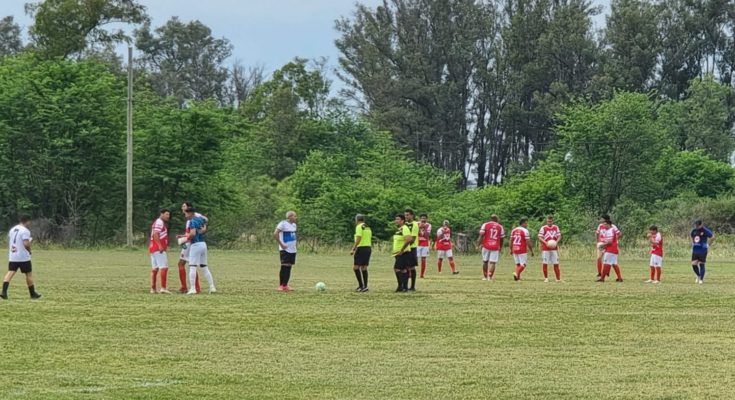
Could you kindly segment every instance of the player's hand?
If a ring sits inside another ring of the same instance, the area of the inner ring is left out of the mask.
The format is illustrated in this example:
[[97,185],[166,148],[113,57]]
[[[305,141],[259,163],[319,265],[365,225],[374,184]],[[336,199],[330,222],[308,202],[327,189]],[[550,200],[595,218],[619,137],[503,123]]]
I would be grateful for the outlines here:
[[354,255],[354,254],[356,250],[353,248],[352,250],[351,248],[350,255]]
[[284,250],[288,249],[287,248],[287,245],[283,243],[279,243],[280,248]]

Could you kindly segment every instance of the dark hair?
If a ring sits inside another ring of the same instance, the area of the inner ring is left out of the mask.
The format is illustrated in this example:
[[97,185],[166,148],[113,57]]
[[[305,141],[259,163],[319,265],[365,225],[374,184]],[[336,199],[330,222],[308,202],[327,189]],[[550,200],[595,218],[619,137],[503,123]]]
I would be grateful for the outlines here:
[[419,217],[421,218],[422,217],[427,217],[428,219],[428,215],[425,213],[421,213]]
[[355,221],[358,222],[364,222],[365,220],[365,216],[362,214],[357,214],[355,217]]
[[412,215],[415,215],[414,210],[410,208],[406,208],[408,209],[405,209],[405,213],[408,213]]
[[658,231],[658,227],[655,225],[651,225],[649,228],[649,230],[651,230]]
[[519,225],[522,225],[528,221],[528,219],[526,218],[521,218],[519,222]]
[[498,216],[496,214],[492,214],[490,218],[490,220],[494,222],[498,222],[499,220]]
[[186,205],[187,208],[193,208],[193,203],[189,201],[184,201],[183,204]]
[[612,224],[611,219],[609,215],[603,215],[601,218],[603,219],[605,223]]
[[698,219],[694,221],[694,225],[699,226],[701,226],[703,223],[704,222],[700,219]]
[[396,213],[396,218],[398,218],[402,220],[403,221],[405,221],[405,217],[404,214],[398,213],[397,215]]
[[170,213],[170,210],[167,208],[162,208],[161,210],[160,208],[159,214]]
[[552,219],[553,221],[554,217],[553,215],[549,215],[548,214],[547,219]]
[[30,216],[26,214],[23,214],[19,216],[19,222],[21,223],[25,223],[31,220],[31,218]]
[[196,211],[193,207],[189,207],[185,209],[184,212],[189,213],[194,213]]

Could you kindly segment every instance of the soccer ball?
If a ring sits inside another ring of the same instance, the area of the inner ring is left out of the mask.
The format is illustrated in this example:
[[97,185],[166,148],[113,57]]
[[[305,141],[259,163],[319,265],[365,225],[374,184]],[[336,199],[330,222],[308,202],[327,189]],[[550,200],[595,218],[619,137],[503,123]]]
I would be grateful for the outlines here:
[[326,291],[327,287],[325,283],[323,282],[319,282],[315,284],[315,289],[320,292]]
[[547,246],[552,249],[555,249],[557,246],[557,241],[552,239],[552,240],[547,241]]

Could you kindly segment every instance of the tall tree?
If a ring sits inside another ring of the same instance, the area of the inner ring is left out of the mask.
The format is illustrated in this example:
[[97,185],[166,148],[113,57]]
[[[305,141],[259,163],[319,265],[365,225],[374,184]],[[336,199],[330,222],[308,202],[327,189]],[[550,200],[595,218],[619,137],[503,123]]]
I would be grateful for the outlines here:
[[104,46],[130,40],[122,28],[109,30],[105,27],[109,25],[130,24],[139,24],[147,21],[148,17],[145,11],[145,7],[135,0],[47,0],[26,4],[26,12],[34,18],[34,23],[30,28],[30,34],[34,45],[47,57],[67,57],[80,53],[89,47],[99,45]]
[[19,25],[14,22],[13,16],[8,16],[0,20],[0,57],[15,54],[21,51],[23,47],[21,36],[21,30]]
[[180,21],[177,17],[173,17],[166,24],[151,31],[150,23],[146,23],[142,28],[135,31],[136,46],[142,53],[142,63],[150,73],[150,80],[155,91],[162,96],[174,96],[181,105],[190,100],[200,100],[215,99],[223,104],[227,102],[227,91],[228,69],[222,64],[232,54],[232,46],[226,38],[213,38],[211,29],[197,20],[186,23]]

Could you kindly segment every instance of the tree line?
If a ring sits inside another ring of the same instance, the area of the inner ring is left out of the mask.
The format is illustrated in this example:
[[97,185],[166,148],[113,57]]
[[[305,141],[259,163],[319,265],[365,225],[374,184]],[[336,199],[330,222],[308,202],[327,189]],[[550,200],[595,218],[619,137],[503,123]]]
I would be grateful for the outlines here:
[[[226,38],[216,38],[204,23],[173,18],[153,28],[144,6],[133,0],[47,0],[26,5],[33,22],[26,42],[12,16],[0,20],[0,160],[5,167],[0,173],[2,219],[9,225],[20,211],[36,216],[45,239],[73,244],[119,242],[124,234],[125,194],[125,68],[114,47],[123,40],[133,42],[139,54],[135,67],[135,228],[143,235],[159,207],[177,208],[183,200],[192,200],[211,217],[213,240],[224,242],[259,240],[286,209],[299,209],[303,235],[328,242],[349,242],[353,214],[364,213],[380,239],[390,236],[390,215],[408,206],[452,222],[456,228],[471,233],[492,213],[500,214],[507,226],[523,216],[540,222],[546,214],[555,214],[570,236],[584,237],[599,213],[612,213],[624,227],[640,231],[651,221],[680,232],[687,228],[676,221],[696,215],[709,217],[717,229],[732,231],[734,179],[729,161],[733,151],[733,89],[735,5],[727,1],[668,0],[656,1],[613,0],[604,27],[596,32],[592,20],[601,10],[581,0],[386,0],[376,8],[356,4],[354,13],[335,22],[341,55],[337,75],[345,84],[341,93],[333,94],[325,60],[295,59],[268,75],[263,68],[230,61],[233,46]],[[115,28],[122,23],[134,28],[127,31]],[[182,222],[175,212],[173,226]]]

